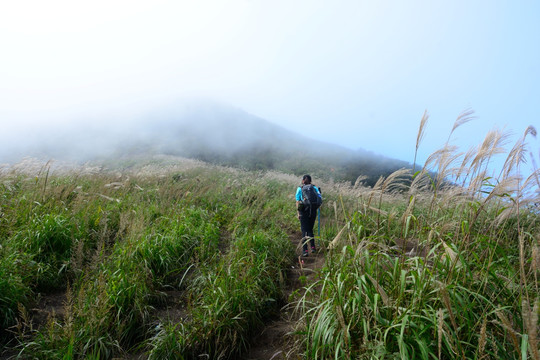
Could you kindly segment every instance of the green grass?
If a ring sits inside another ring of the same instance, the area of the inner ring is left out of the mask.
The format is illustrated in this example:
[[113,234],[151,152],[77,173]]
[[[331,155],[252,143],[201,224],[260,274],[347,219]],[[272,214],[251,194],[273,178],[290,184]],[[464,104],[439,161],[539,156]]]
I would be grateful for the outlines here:
[[[522,138],[511,152],[499,178],[487,177],[487,165],[494,154],[500,153],[499,144],[502,135],[491,133],[478,151],[462,161],[449,144],[427,161],[425,168],[413,176],[406,171],[401,171],[380,180],[372,189],[344,189],[335,203],[333,225],[325,230],[329,252],[319,280],[308,286],[308,290],[296,305],[302,315],[298,327],[298,344],[306,359],[456,359],[538,359],[538,319],[540,303],[538,277],[540,273],[538,209],[530,189],[540,186],[535,175],[522,180],[516,170],[525,149]],[[436,180],[427,172],[431,165],[438,174]]]
[[[88,358],[111,358],[132,351],[150,351],[154,355],[167,348],[161,341],[164,335],[155,329],[179,328],[155,317],[155,309],[163,300],[163,291],[173,289],[183,292],[191,321],[189,328],[183,327],[194,340],[179,353],[179,358],[209,352],[226,358],[247,349],[250,330],[258,328],[282,304],[283,270],[292,260],[292,248],[285,230],[292,228],[294,218],[288,218],[295,207],[287,195],[293,191],[288,183],[260,179],[260,174],[198,166],[178,174],[177,170],[150,176],[139,176],[133,172],[119,181],[106,172],[89,176],[56,175],[47,173],[47,179],[36,178],[29,181],[23,176],[7,178],[11,185],[2,189],[6,204],[1,210],[6,213],[1,222],[0,274],[6,274],[0,281],[1,292],[0,303],[4,340],[18,341],[17,351],[22,355],[54,359],[67,357]],[[38,327],[31,324],[30,309],[35,306],[36,295],[60,290],[67,292],[64,318],[54,318]],[[15,326],[19,335],[14,337],[7,331]],[[205,333],[210,323],[215,332]],[[215,292],[221,294],[216,303]]]
[[[184,359],[200,358],[233,359],[248,351],[252,337],[283,307],[287,270],[292,264],[295,249],[288,236],[298,231],[293,195],[298,182],[297,177],[276,173],[250,172],[189,162],[185,168],[170,158],[157,163],[132,164],[119,175],[110,171],[51,174],[45,166],[36,174],[3,174],[0,189],[0,332],[2,345],[24,358],[61,359],[73,358],[110,359],[138,353],[153,359],[169,358]],[[448,144],[430,158],[416,175],[404,169],[379,180],[373,187],[316,182],[323,190],[322,225],[318,245],[325,257],[325,264],[313,281],[304,276],[299,279],[305,288],[293,292],[297,312],[296,347],[287,352],[306,359],[538,359],[538,336],[540,252],[537,198],[533,197],[537,177],[519,178],[516,169],[525,150],[522,139],[513,147],[498,178],[486,173],[493,154],[500,154],[501,136],[492,132],[478,150],[463,157]],[[63,316],[52,317],[44,324],[32,324],[31,313],[40,297],[59,291],[67,293]],[[181,316],[157,316],[170,290],[180,294]]]
[[217,266],[203,268],[193,281],[189,291],[191,299],[190,308],[191,319],[176,325],[170,323],[160,327],[150,344],[151,348],[150,357],[158,359],[178,353],[177,358],[194,358],[201,354],[206,354],[212,358],[229,358],[239,354],[248,349],[252,333],[260,328],[264,322],[276,313],[282,300],[280,289],[284,281],[283,268],[290,262],[291,254],[290,244],[284,234],[272,235],[261,231],[260,233],[235,239],[228,254],[221,259]]
[[[374,357],[380,358],[393,357],[404,359],[428,359],[439,354],[444,358],[475,358],[483,356],[490,358],[514,358],[517,354],[499,317],[503,315],[514,325],[522,324],[521,304],[519,286],[512,288],[503,279],[515,276],[503,263],[492,266],[489,270],[485,268],[475,269],[467,259],[462,258],[457,266],[447,255],[438,253],[439,248],[433,248],[428,261],[420,257],[403,258],[397,254],[393,256],[375,247],[363,250],[346,246],[340,254],[330,259],[318,282],[312,284],[304,299],[306,331],[309,335],[306,341],[306,355],[310,358],[351,358]],[[530,296],[534,295],[534,289],[530,289]],[[484,345],[478,348],[479,341]]]

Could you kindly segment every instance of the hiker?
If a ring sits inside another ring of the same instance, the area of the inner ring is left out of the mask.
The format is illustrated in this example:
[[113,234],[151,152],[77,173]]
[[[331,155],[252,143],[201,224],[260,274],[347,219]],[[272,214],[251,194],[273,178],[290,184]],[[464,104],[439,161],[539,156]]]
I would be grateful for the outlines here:
[[317,217],[317,211],[322,202],[322,198],[320,190],[311,183],[312,179],[311,176],[306,174],[302,179],[302,185],[297,188],[296,195],[296,202],[298,213],[298,219],[300,220],[302,235],[302,256],[304,257],[308,256],[308,242],[310,243],[312,254],[316,251],[313,228]]

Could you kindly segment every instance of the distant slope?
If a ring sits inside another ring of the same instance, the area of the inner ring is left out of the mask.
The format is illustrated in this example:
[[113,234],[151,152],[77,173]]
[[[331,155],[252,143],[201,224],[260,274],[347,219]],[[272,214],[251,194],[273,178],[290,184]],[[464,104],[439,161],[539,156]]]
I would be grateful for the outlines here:
[[137,156],[164,154],[183,156],[218,164],[261,170],[273,169],[297,174],[310,173],[317,177],[332,178],[341,181],[354,181],[361,175],[366,176],[365,184],[372,185],[382,175],[386,175],[402,167],[411,167],[408,163],[374,154],[364,150],[355,151],[339,146],[311,139],[235,108],[210,102],[188,102],[146,113],[134,119],[102,121],[98,120],[87,121],[84,126],[74,125],[43,133],[41,137],[25,148],[21,147],[13,151],[10,155],[23,155],[83,161],[96,160],[102,161]]
[[318,177],[331,178],[341,181],[354,181],[361,175],[366,176],[365,183],[372,186],[381,175],[387,175],[400,168],[412,166],[406,162],[381,156],[364,150],[355,151],[339,146],[308,138],[238,109],[213,103],[192,103],[180,109],[171,109],[148,115],[140,123],[139,134],[146,134],[143,148],[152,153],[160,153],[190,157],[213,163],[241,167],[253,170],[273,169],[298,174],[310,173]]

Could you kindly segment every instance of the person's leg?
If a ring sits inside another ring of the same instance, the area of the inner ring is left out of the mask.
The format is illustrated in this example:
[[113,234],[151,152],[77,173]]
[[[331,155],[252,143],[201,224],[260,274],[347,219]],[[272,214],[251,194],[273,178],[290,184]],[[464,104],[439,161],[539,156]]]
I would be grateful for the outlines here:
[[[302,248],[303,254],[307,254],[308,250],[308,246],[307,241],[309,236],[313,235],[312,227],[310,227],[310,223],[311,223],[310,217],[305,214],[301,214],[300,219],[302,235]],[[311,235],[310,234],[311,231]]]
[[314,231],[314,227],[316,219],[316,215],[309,217],[309,225],[308,223],[309,228],[308,233],[309,231],[310,241],[310,245],[313,251],[315,251],[315,246]]

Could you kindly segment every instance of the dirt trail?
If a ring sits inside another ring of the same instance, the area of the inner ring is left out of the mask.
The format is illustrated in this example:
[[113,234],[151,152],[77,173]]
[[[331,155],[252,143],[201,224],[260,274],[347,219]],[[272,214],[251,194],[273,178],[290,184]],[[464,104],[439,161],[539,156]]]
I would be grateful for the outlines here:
[[[293,343],[294,339],[291,335],[297,320],[293,312],[293,307],[288,303],[283,306],[279,317],[269,322],[255,337],[251,348],[248,353],[241,357],[241,360],[267,360],[290,359],[297,359],[301,358],[301,354],[297,353]],[[289,271],[285,293],[286,300],[289,300],[294,292],[297,292],[293,299],[297,299],[304,294],[305,287],[314,282],[319,270],[324,264],[324,251],[319,247],[315,253],[310,253],[308,257],[301,257],[301,250],[298,246],[301,237],[300,233],[290,235],[290,239],[296,248],[296,252],[298,260]]]
[[[294,359],[301,358],[301,354],[295,353],[294,340],[290,333],[294,330],[296,319],[291,304],[287,303],[283,306],[279,316],[267,323],[259,333],[255,334],[250,350],[240,360],[265,360]],[[287,273],[287,284],[285,290],[285,301],[298,300],[304,293],[305,287],[314,282],[319,270],[324,265],[324,251],[319,246],[315,253],[310,252],[309,257],[301,257],[301,250],[299,246],[301,235],[299,232],[290,235],[290,240],[296,248],[297,260]],[[52,315],[62,320],[65,314],[66,296],[65,291],[49,294],[44,294],[38,297],[36,305],[30,312],[30,324],[24,324],[32,329],[37,329],[44,326]],[[165,292],[167,302],[156,308],[154,317],[178,320],[186,316],[181,292],[177,291]],[[4,352],[0,351],[0,359],[8,359],[16,354],[10,351]],[[133,359],[146,359],[145,354],[131,354],[126,358]]]

